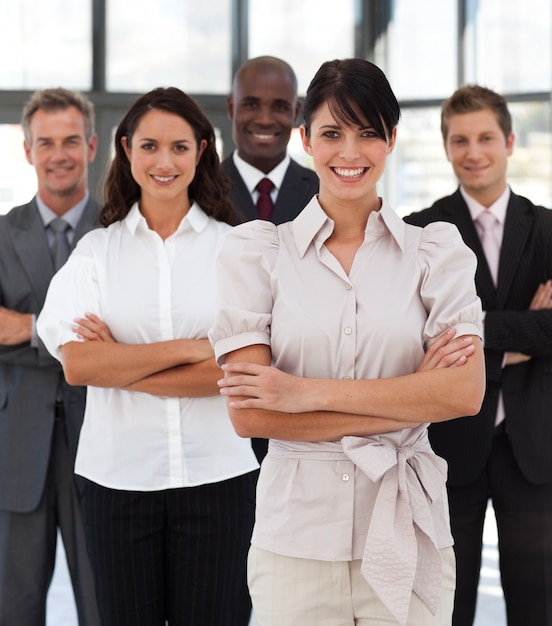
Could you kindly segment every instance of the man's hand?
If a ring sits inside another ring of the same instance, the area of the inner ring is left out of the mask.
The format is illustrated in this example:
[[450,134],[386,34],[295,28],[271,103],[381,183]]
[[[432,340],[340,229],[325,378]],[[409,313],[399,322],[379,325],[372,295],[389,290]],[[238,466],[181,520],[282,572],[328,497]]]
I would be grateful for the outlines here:
[[23,313],[0,307],[0,345],[16,345],[30,340],[32,335],[32,314]]
[[[552,309],[552,280],[548,279],[545,283],[541,283],[537,289],[532,299],[529,310],[535,310]],[[519,364],[531,360],[532,356],[517,352],[506,352],[504,360],[504,366]]]

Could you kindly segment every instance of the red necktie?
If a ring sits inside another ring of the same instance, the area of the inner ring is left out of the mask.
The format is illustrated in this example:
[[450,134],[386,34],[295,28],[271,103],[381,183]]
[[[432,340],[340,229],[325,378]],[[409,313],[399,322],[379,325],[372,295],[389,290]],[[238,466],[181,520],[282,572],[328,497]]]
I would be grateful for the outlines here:
[[274,187],[273,183],[268,178],[264,178],[257,184],[256,189],[259,193],[259,196],[257,200],[256,205],[260,220],[261,219],[270,220],[273,208],[273,201],[270,193]]

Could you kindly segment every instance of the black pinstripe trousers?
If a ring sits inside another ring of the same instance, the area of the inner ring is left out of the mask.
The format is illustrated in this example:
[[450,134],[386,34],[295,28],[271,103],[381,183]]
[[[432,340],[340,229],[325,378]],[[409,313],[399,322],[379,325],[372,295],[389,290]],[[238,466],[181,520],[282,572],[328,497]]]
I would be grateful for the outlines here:
[[151,492],[112,490],[83,479],[82,491],[86,538],[94,575],[102,626],[193,626],[246,626],[249,619],[242,607],[246,573],[246,563],[254,518],[254,494],[257,471],[242,476],[213,484]]

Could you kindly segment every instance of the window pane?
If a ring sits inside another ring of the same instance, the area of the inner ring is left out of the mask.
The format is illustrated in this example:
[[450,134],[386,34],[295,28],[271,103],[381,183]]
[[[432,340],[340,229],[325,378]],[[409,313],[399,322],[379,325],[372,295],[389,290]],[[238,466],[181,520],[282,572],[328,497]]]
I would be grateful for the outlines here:
[[420,210],[429,206],[439,197],[450,194],[456,189],[457,183],[450,165],[446,159],[440,129],[440,109],[437,107],[420,109],[403,109],[398,128],[397,141],[393,156],[386,169],[385,179],[384,197],[389,200],[401,216]]
[[299,93],[304,94],[312,78],[322,63],[335,58],[347,58],[354,55],[354,0],[339,0],[339,10],[336,10],[336,2],[326,0],[303,0],[299,2],[288,0],[274,0],[270,2],[263,0],[249,0],[249,57],[271,55],[282,58],[292,66],[299,80]]
[[228,93],[231,79],[231,0],[219,0],[215,2],[198,2],[194,0],[135,0],[131,3],[126,0],[108,0],[107,25],[107,91],[145,92],[159,86],[176,86],[189,93]]
[[[440,130],[440,108],[403,109],[402,118],[399,124],[396,148],[388,164],[384,178],[382,195],[389,200],[401,216],[429,207],[437,198],[453,193],[458,184],[444,151]],[[536,204],[552,207],[552,133],[550,123],[551,116],[550,103],[520,103],[508,104],[513,118],[515,141],[513,153],[508,162],[508,181],[515,193],[526,196]]]
[[45,3],[34,0],[19,0],[2,3],[2,37],[0,37],[0,56],[3,60],[0,66],[0,89],[31,90],[58,86],[85,91],[90,89],[92,84],[91,11],[92,3],[88,0],[49,0]]
[[509,160],[508,173],[508,180],[514,192],[530,199],[533,203],[552,208],[552,146],[551,107],[549,102],[542,103],[522,103],[508,104],[513,118],[513,127],[515,138],[513,153]]
[[466,81],[480,83],[503,93],[513,93],[522,91],[543,91],[550,90],[552,85],[552,40],[551,36],[552,16],[552,3],[548,0],[468,0],[468,12]]
[[0,124],[0,144],[3,148],[0,152],[0,214],[6,213],[14,206],[28,202],[36,192],[36,177],[34,168],[26,161],[23,145],[23,133],[19,124]]
[[389,34],[387,75],[395,93],[399,99],[423,98],[436,98],[448,96],[456,87],[457,47],[457,13],[456,2],[428,0],[395,0]]

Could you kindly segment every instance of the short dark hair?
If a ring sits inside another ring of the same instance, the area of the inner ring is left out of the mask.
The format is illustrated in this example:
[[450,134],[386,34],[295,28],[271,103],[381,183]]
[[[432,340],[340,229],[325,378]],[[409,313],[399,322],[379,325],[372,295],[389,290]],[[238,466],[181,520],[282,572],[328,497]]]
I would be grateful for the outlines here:
[[131,106],[118,126],[115,136],[115,155],[108,169],[104,186],[105,204],[100,215],[100,222],[105,226],[125,218],[134,203],[140,200],[141,190],[131,173],[130,163],[122,144],[121,139],[126,136],[127,146],[131,146],[132,138],[143,116],[153,110],[157,110],[175,114],[185,120],[193,130],[198,149],[202,141],[206,141],[206,147],[201,155],[194,178],[189,188],[189,197],[197,201],[206,214],[218,220],[234,225],[240,221],[229,200],[231,182],[223,172],[217,151],[215,133],[212,125],[197,103],[180,89],[173,87],[163,88],[159,87],[138,98]]
[[87,140],[91,140],[95,132],[95,118],[94,105],[86,96],[81,93],[58,87],[36,91],[26,103],[22,112],[21,123],[26,142],[30,145],[31,141],[30,130],[30,124],[32,116],[39,110],[50,112],[64,110],[70,107],[74,107],[82,113],[85,121],[85,130]]
[[444,142],[448,137],[449,122],[450,118],[455,115],[475,112],[487,109],[491,110],[496,116],[499,125],[506,138],[512,133],[512,121],[506,99],[501,95],[485,87],[474,84],[469,84],[461,87],[454,92],[448,99],[443,102],[441,109],[441,131]]
[[326,102],[334,117],[349,125],[363,127],[367,121],[382,138],[389,139],[400,118],[400,107],[387,79],[381,69],[369,61],[358,58],[327,61],[319,69],[309,85],[303,107],[303,115],[307,136],[314,113]]

